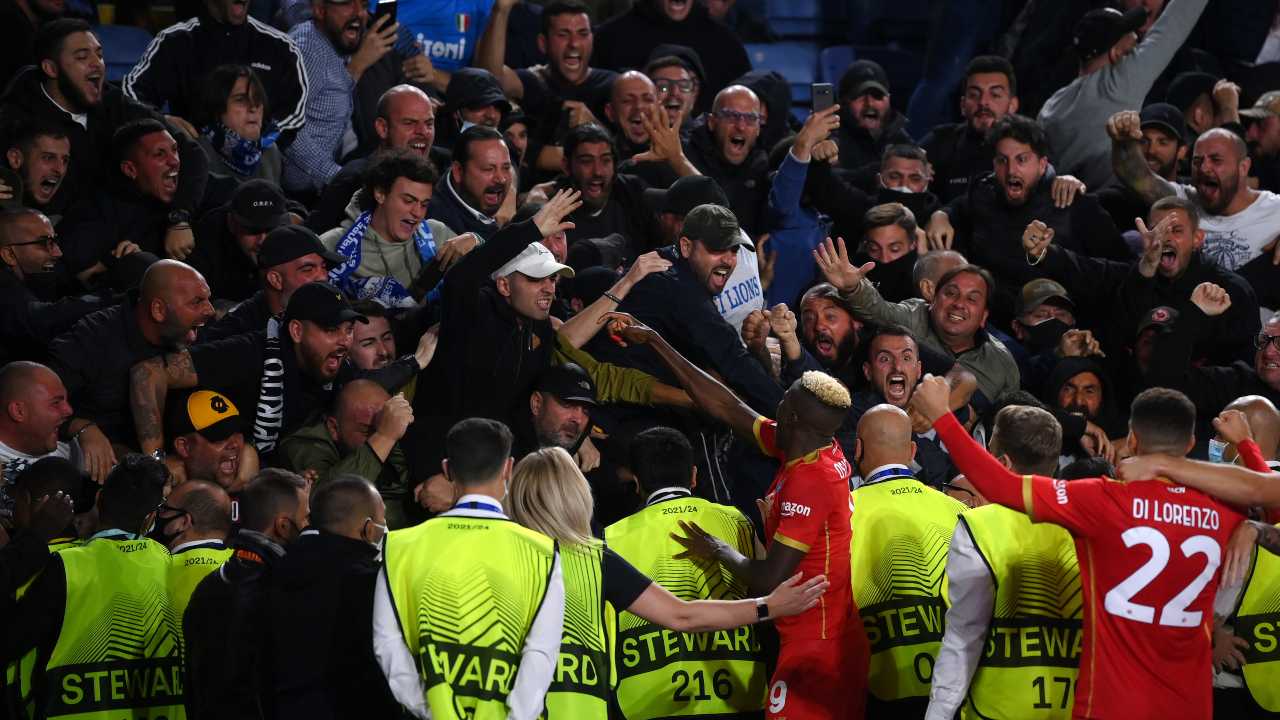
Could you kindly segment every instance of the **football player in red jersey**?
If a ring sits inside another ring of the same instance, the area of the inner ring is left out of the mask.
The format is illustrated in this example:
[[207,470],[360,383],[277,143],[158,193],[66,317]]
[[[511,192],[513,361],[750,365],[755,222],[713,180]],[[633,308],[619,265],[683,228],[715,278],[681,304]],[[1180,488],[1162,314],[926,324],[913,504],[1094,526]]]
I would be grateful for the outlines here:
[[774,587],[798,571],[806,578],[826,573],[831,586],[818,605],[800,615],[776,621],[782,645],[766,703],[766,718],[793,720],[850,720],[863,718],[868,657],[867,639],[851,593],[849,546],[851,536],[849,486],[852,469],[834,438],[851,405],[848,389],[826,373],[808,372],[788,389],[776,411],[776,420],[760,417],[728,389],[682,357],[654,331],[626,315],[614,314],[611,332],[628,342],[650,345],[667,364],[699,407],[754,443],[765,454],[784,462],[765,499],[758,501],[769,544],[763,560],[750,560],[694,524],[680,523],[687,536],[675,536],[688,550],[681,557],[700,557],[717,560],[746,581],[753,593]]
[[[1073,715],[1077,718],[1122,718],[1129,720],[1209,719],[1212,715],[1211,639],[1213,606],[1224,549],[1232,532],[1243,519],[1239,513],[1205,494],[1161,478],[1127,483],[1100,477],[1066,482],[1047,477],[1016,474],[1007,469],[967,434],[948,409],[948,387],[943,379],[927,376],[915,393],[910,408],[932,424],[959,468],[989,500],[1027,513],[1033,520],[1059,523],[1075,536],[1084,592],[1084,641]],[[1155,387],[1139,394],[1131,406],[1129,444],[1135,455],[1158,454],[1182,456],[1194,446],[1195,408],[1181,392]]]

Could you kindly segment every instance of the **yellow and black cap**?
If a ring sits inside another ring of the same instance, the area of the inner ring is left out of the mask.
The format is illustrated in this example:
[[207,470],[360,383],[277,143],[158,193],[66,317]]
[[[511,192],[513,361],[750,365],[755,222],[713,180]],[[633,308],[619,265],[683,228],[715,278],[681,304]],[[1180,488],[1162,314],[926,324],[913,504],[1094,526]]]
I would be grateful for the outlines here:
[[199,389],[175,393],[170,396],[166,405],[166,416],[165,429],[166,437],[175,438],[197,432],[209,442],[219,442],[243,430],[242,419],[235,405],[223,394],[213,390]]

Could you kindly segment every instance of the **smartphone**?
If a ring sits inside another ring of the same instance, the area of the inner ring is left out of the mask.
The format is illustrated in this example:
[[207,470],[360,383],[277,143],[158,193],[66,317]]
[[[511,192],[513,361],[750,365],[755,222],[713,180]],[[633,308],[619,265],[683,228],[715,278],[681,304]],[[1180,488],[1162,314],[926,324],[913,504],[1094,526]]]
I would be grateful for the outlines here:
[[834,106],[834,95],[832,83],[813,83],[811,87],[812,99],[812,109],[815,113]]
[[396,23],[397,14],[397,0],[378,0],[375,4],[370,22],[371,23],[378,18],[385,16],[389,16],[388,25]]

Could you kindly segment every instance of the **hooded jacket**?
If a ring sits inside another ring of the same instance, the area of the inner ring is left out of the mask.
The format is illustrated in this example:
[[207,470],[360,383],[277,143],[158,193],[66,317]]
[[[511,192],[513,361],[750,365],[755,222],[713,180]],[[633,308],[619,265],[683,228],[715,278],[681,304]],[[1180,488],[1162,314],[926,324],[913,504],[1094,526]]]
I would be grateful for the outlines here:
[[67,208],[87,201],[102,189],[118,183],[119,171],[112,163],[112,136],[119,127],[132,120],[153,119],[165,124],[177,142],[181,162],[176,193],[170,208],[187,211],[194,218],[204,196],[209,173],[207,160],[197,141],[167,125],[159,113],[125,96],[117,86],[104,84],[101,102],[87,112],[87,127],[83,127],[47,96],[42,85],[43,74],[38,66],[28,66],[18,73],[0,97],[0,119],[7,127],[10,122],[28,121],[40,126],[61,128],[70,139],[72,160],[60,188],[50,204],[51,208]]
[[[1090,358],[1082,357],[1065,357],[1060,360],[1050,372],[1041,396],[1063,427],[1063,454],[1080,454],[1085,453],[1078,443],[1085,430],[1086,419],[1103,429],[1109,438],[1122,438],[1127,432],[1127,419],[1117,406],[1116,389],[1109,374],[1102,365]],[[1072,378],[1084,372],[1092,373],[1098,377],[1102,386],[1102,398],[1096,418],[1084,418],[1077,414],[1067,412],[1058,406],[1058,396],[1063,386]]]
[[767,111],[767,121],[762,126],[756,146],[768,152],[786,137],[799,129],[797,124],[790,112],[793,102],[790,86],[786,78],[775,70],[754,70],[734,80],[733,84],[743,85],[753,90],[759,98]]
[[695,3],[684,21],[674,22],[667,18],[657,6],[657,0],[638,0],[629,11],[602,24],[596,29],[593,56],[593,65],[617,71],[644,67],[652,51],[661,44],[675,44],[687,46],[695,50],[704,63],[706,75],[694,113],[698,114],[709,110],[715,94],[752,69],[745,48],[731,30],[712,19],[703,6]]
[[931,186],[944,202],[948,202],[967,193],[971,179],[992,171],[993,151],[986,143],[984,134],[974,131],[967,121],[958,123],[936,126],[920,144],[926,152],[934,173]]

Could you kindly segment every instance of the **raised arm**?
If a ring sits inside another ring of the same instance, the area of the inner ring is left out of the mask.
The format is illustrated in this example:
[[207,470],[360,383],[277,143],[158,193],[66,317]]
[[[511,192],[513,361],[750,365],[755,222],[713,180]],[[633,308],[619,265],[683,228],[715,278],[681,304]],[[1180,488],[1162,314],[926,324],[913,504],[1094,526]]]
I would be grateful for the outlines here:
[[658,333],[629,315],[622,313],[612,313],[607,317],[610,321],[609,332],[616,337],[628,343],[649,345],[669,368],[692,398],[695,405],[706,413],[727,425],[741,437],[755,442],[755,423],[759,415],[725,386],[694,365],[673,348]]
[[1112,140],[1112,160],[1114,173],[1121,182],[1139,194],[1145,203],[1151,204],[1164,197],[1175,194],[1175,188],[1171,183],[1155,174],[1144,159],[1141,144],[1142,139],[1140,115],[1134,111],[1120,111],[1107,120],[1106,129]]
[[1280,473],[1274,472],[1262,473],[1238,466],[1222,463],[1212,463],[1161,455],[1145,455],[1124,460],[1116,469],[1120,478],[1127,481],[1145,480],[1163,477],[1213,496],[1229,504],[1244,507],[1251,506],[1280,507]]
[[182,351],[145,360],[133,366],[130,373],[131,390],[130,401],[141,452],[150,453],[163,449],[164,443],[162,421],[166,395],[171,388],[191,388],[199,382],[189,350]]
[[620,301],[624,299],[635,285],[651,273],[667,271],[671,266],[671,262],[654,251],[638,257],[626,274],[598,299],[563,324],[558,332],[559,336],[575,348],[579,349],[589,341],[600,329],[606,313],[617,309]]
[[505,64],[505,50],[509,15],[517,0],[498,0],[494,5],[487,24],[475,50],[475,65],[489,71],[498,79],[504,93],[509,98],[519,100],[523,98],[523,84],[517,74]]

